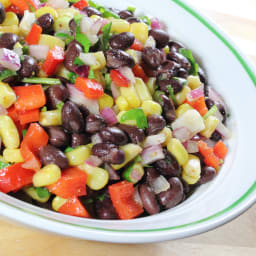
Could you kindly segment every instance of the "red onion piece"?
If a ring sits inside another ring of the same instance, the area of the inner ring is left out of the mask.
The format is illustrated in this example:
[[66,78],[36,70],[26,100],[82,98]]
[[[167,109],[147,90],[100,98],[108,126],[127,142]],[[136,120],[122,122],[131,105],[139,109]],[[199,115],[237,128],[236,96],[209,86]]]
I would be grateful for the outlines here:
[[49,47],[50,46],[42,45],[30,45],[29,48],[29,55],[37,59],[38,60],[46,59],[47,53],[48,55]]
[[189,129],[185,127],[181,127],[176,129],[173,131],[173,136],[181,141],[182,143],[190,139],[192,134],[191,133]]
[[107,123],[107,124],[112,125],[117,123],[118,122],[115,112],[110,108],[107,107],[103,109],[100,113],[103,118],[104,118]]
[[137,185],[134,189],[134,201],[138,203],[139,205],[143,207],[143,205],[139,192],[139,185]]
[[162,145],[153,145],[155,146],[151,146],[144,149],[141,154],[142,160],[142,164],[149,164],[154,162],[158,160],[164,159],[165,157],[164,152],[163,154],[163,150],[161,146]]
[[145,148],[150,146],[157,145],[164,143],[166,139],[166,136],[163,134],[156,134],[158,135],[153,135],[146,137],[145,142],[144,140],[144,145],[143,145]]
[[204,91],[203,86],[201,86],[189,92],[187,96],[190,101],[192,101],[204,96]]
[[159,177],[155,179],[152,185],[152,188],[155,194],[158,194],[162,192],[166,191],[170,188],[170,184],[164,176],[160,175]]
[[[155,39],[151,36],[149,36],[144,46],[146,47],[150,47],[155,48],[156,47],[156,43]],[[164,56],[166,56],[165,53]]]
[[61,8],[59,9],[64,9],[69,7],[69,5],[68,1],[64,0],[49,0],[47,3],[47,4],[56,9]]
[[219,132],[221,134],[224,139],[229,139],[231,136],[231,132],[229,130],[223,123],[219,122],[219,123],[216,129],[218,133]]
[[188,141],[187,142],[187,146],[186,148],[188,153],[195,153],[199,152],[198,148],[197,143],[198,142],[190,140]]
[[164,29],[164,26],[162,22],[160,22],[158,18],[154,17],[150,19],[151,21],[151,28],[154,29]]
[[111,84],[111,91],[114,98],[114,99],[118,98],[121,94],[120,92],[120,88],[113,82]]
[[91,30],[92,34],[98,34],[100,32],[102,25],[104,21],[102,18],[100,18],[96,20],[91,27]]
[[90,67],[86,65],[83,65],[75,68],[75,73],[80,77],[84,78],[88,78],[89,74]]
[[103,142],[99,134],[97,133],[93,135],[92,134],[91,140],[93,145],[94,144],[95,146],[95,144],[102,143]]
[[5,48],[1,48],[0,51],[0,64],[4,67],[11,70],[16,71],[18,71],[20,69],[21,65],[19,55],[15,52],[11,50]]
[[96,167],[100,166],[103,162],[99,157],[92,155],[87,159],[85,160],[85,164],[86,163],[92,166]]
[[213,100],[216,105],[219,105],[216,103],[219,103],[223,105],[226,112],[228,112],[228,108],[224,100],[221,95],[217,92],[211,87],[209,87],[208,92],[209,90],[209,95],[208,95],[211,100]]
[[204,141],[209,147],[213,148],[216,143],[217,142],[210,139],[205,139]]
[[109,174],[109,179],[112,180],[117,181],[115,180],[120,180],[120,176],[117,174],[116,170],[113,169],[110,164],[105,163],[104,167],[107,171]]
[[135,77],[131,69],[132,68],[126,67],[122,67],[120,68],[119,69],[120,73],[133,84],[135,84]]
[[[0,116],[3,115],[7,115],[8,113],[6,109],[7,108],[4,108],[0,103]],[[0,142],[0,144],[1,144],[1,143]]]

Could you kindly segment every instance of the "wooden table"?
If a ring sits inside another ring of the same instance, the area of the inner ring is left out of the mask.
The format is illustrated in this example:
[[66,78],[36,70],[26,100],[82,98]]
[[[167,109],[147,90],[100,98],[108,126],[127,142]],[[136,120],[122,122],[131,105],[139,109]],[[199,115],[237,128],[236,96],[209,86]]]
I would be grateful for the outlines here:
[[[256,205],[244,214],[230,223],[210,232],[190,238],[177,241],[173,241],[147,245],[123,245],[92,242],[67,238],[22,227],[2,221],[0,223],[0,256],[53,256],[57,255],[66,256],[90,255],[95,256],[109,256],[144,255],[153,256],[172,255],[209,256],[213,255],[224,256],[244,256],[256,255]],[[190,1],[213,19],[229,33],[233,39],[256,64],[256,15],[255,17],[256,4],[256,0],[216,0],[212,1],[208,0],[192,0]]]

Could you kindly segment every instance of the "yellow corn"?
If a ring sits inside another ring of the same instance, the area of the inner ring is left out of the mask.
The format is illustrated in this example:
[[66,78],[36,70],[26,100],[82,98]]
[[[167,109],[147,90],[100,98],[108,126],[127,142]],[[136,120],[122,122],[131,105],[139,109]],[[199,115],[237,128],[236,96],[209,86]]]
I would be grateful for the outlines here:
[[141,52],[135,51],[137,50],[129,49],[125,51],[134,59],[135,63],[140,63],[141,61]]
[[[136,126],[137,124],[136,125],[136,120],[128,120],[124,122],[121,122],[124,124]],[[124,113],[126,113],[126,111],[120,111],[118,115],[117,114],[117,119],[120,123],[121,118]]]
[[191,185],[197,183],[200,178],[201,171],[201,167],[200,160],[198,157],[189,154],[188,159],[188,160],[183,166],[182,177],[187,183]]
[[0,3],[2,3],[3,7],[6,8],[10,6],[11,5],[11,1],[9,0],[0,0]]
[[3,158],[4,156],[5,161],[9,162],[14,163],[24,162],[24,160],[21,154],[20,149],[6,149],[8,148],[4,149],[3,154]]
[[170,153],[173,154],[180,165],[184,165],[188,160],[188,154],[186,150],[182,144],[178,139],[172,138],[167,142],[167,148]]
[[111,19],[113,18],[110,19],[112,23],[111,29],[111,33],[119,33],[117,34],[124,32],[129,32],[130,28],[130,24],[125,20],[121,19]]
[[117,105],[119,110],[121,111],[125,111],[130,109],[129,105],[125,97],[123,96],[119,96],[116,100],[116,105]]
[[146,116],[152,115],[154,114],[161,115],[162,111],[162,109],[159,103],[156,102],[151,100],[148,100],[143,102],[141,107],[143,110]]
[[54,21],[54,23],[53,27],[55,32],[62,31],[64,31],[69,32],[70,28],[69,27],[69,23],[72,18],[72,17],[64,15],[63,15],[59,17]]
[[187,79],[188,86],[193,90],[201,86],[202,85],[202,81],[201,83],[199,76],[194,76],[190,75]]
[[176,100],[178,104],[179,105],[180,105],[185,101],[187,94],[191,91],[190,87],[186,86],[185,85],[181,92],[177,93],[175,96]]
[[143,102],[147,100],[152,100],[152,97],[147,87],[144,82],[141,78],[135,78],[136,84],[135,82],[135,86],[134,84],[137,94],[139,97],[142,103]]
[[179,117],[187,111],[193,109],[189,104],[186,103],[181,105],[176,109],[176,113],[177,117]]
[[130,25],[130,31],[133,35],[134,33],[135,38],[139,40],[141,43],[145,44],[146,40],[147,42],[148,36],[148,26],[144,23],[134,23]]
[[95,78],[93,78],[101,84],[104,89],[105,87],[105,83],[106,85],[105,79],[102,72],[99,70],[95,70],[94,73]]
[[154,94],[155,90],[156,78],[153,77],[149,78],[149,79],[147,83],[147,86],[149,91],[151,94],[152,96]]
[[77,14],[79,14],[79,11],[77,9],[73,8],[67,8],[65,9],[56,9],[57,13],[57,14],[59,17],[62,16],[67,16],[72,18]]
[[98,103],[99,105],[100,111],[105,108],[107,107],[111,108],[113,106],[114,102],[112,97],[106,94],[103,95],[103,96],[98,99]]
[[214,116],[210,116],[205,120],[204,121],[205,129],[200,132],[201,135],[207,138],[210,138],[215,130],[219,123],[219,120]]
[[51,49],[56,46],[58,46],[64,48],[65,48],[65,43],[61,39],[50,35],[43,34],[40,36],[39,45],[44,45],[49,46],[50,50]]
[[166,146],[168,142],[172,137],[172,132],[170,128],[166,127],[160,132],[160,134],[164,134],[166,139],[165,138],[165,143],[164,141],[163,146]]
[[17,25],[18,27],[19,23],[19,20],[16,14],[12,12],[6,12],[6,17],[4,21],[1,25],[2,26],[6,26]]
[[61,115],[61,111],[57,109],[58,110],[53,110],[42,112],[40,112],[40,118],[39,123],[43,126],[55,126],[60,125],[62,124]]
[[47,165],[41,169],[33,175],[33,184],[36,188],[37,187],[47,186],[55,183],[60,179],[61,175],[61,171],[59,167],[57,165],[53,164],[48,164],[50,165]]
[[163,49],[166,55],[170,52],[170,49],[168,45],[163,48],[165,49]]
[[86,185],[93,190],[99,190],[105,187],[105,186],[108,182],[109,178],[109,175],[107,171],[101,168],[95,167],[88,164],[81,164],[83,165],[79,165],[79,168],[87,173],[88,175]]
[[20,140],[18,131],[12,119],[7,115],[3,115],[1,116],[0,117],[0,135],[2,139],[3,143],[7,149],[14,149],[18,148],[20,144]]
[[36,189],[37,188],[31,187],[25,187],[24,189],[23,187],[24,192],[33,199],[37,201],[42,203],[46,203],[48,201],[50,197],[50,192],[46,197],[42,197],[42,198],[38,196]]
[[128,145],[121,146],[120,149],[122,149],[124,151],[125,155],[125,159],[124,163],[117,165],[112,165],[112,167],[116,170],[118,170],[125,166],[127,163],[134,159],[137,155],[141,153],[142,149],[141,147],[135,144],[126,144]]
[[101,51],[97,51],[99,52],[92,53],[96,59],[97,63],[97,64],[93,66],[91,67],[95,70],[98,70],[104,68],[106,65],[106,59],[104,53]]
[[18,35],[20,31],[18,26],[16,25],[6,26],[2,26],[1,24],[0,29],[0,33],[13,33]]
[[128,86],[130,87],[121,87],[120,90],[122,96],[125,97],[128,103],[131,108],[135,108],[139,107],[141,103],[139,98],[133,85]]
[[68,158],[69,164],[71,166],[76,166],[81,164],[90,156],[91,152],[90,148],[86,145],[81,145],[83,146],[79,146],[72,150],[72,151],[65,153],[67,158]]
[[37,10],[35,13],[36,18],[38,18],[43,15],[48,13],[52,15],[54,19],[57,19],[58,18],[58,14],[56,10],[53,8],[49,6],[44,6],[46,7],[43,7]]
[[0,82],[0,104],[5,108],[9,108],[16,100],[16,95],[10,86],[6,83],[4,83]]
[[52,201],[52,206],[53,210],[57,211],[58,213],[59,208],[64,205],[67,201],[67,199],[62,198],[58,196],[56,196]]

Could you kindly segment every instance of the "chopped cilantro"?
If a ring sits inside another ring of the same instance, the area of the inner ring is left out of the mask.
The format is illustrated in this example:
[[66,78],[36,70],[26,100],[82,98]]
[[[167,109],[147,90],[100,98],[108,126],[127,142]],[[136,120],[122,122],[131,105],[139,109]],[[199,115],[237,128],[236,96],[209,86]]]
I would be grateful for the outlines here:
[[39,198],[44,198],[49,196],[50,194],[50,193],[46,188],[42,187],[38,187],[37,189],[36,187],[36,192]]
[[179,50],[179,51],[182,55],[188,59],[191,65],[191,68],[189,72],[192,75],[197,75],[198,73],[199,67],[195,60],[193,56],[192,51],[187,49],[182,48],[180,49]]
[[103,194],[104,195],[100,195],[95,198],[101,201],[101,202],[105,199],[105,195]]
[[126,112],[121,116],[120,123],[123,123],[128,120],[136,120],[136,123],[137,127],[143,129],[148,128],[148,126],[147,117],[145,115],[143,110],[139,108],[135,109],[133,109]]
[[69,35],[65,33],[56,33],[55,36],[65,39],[66,44],[69,44],[74,38],[74,37]]
[[45,105],[42,109],[41,107],[41,112],[46,112],[47,111],[47,107]]
[[84,52],[87,53],[88,53],[91,45],[90,40],[83,34],[79,32],[80,33],[76,33],[76,39],[84,48]]
[[1,81],[9,77],[17,75],[18,74],[14,71],[8,69],[4,69],[6,70],[1,71],[0,76],[0,81]]
[[83,15],[82,17],[82,14],[77,14],[74,16],[74,20],[77,26],[79,26],[79,31],[77,32],[80,32],[80,23],[82,19]]
[[84,62],[78,57],[76,57],[74,61],[74,64],[80,66],[84,65]]
[[22,132],[22,137],[24,138],[27,132],[27,129],[23,129]]
[[10,163],[5,163],[0,161],[0,169],[3,169],[11,165]]
[[78,75],[72,72],[69,72],[67,75],[68,78],[72,84],[74,84],[76,80],[76,79],[78,76]]
[[136,9],[137,8],[130,6],[126,9],[129,11],[133,13],[134,13]]
[[146,16],[143,16],[139,18],[146,24],[150,26],[151,24],[151,23],[150,19]]
[[56,105],[57,109],[61,111],[63,106],[64,106],[64,102],[61,101]]
[[100,10],[102,13],[103,18],[108,18],[112,17],[118,19],[120,19],[120,17],[112,11],[109,9],[105,8],[101,8],[101,10]]
[[71,147],[67,147],[64,152],[67,153],[72,151],[74,149]]
[[170,85],[167,87],[171,98],[176,106],[177,105],[178,105],[177,101],[175,97],[173,89],[171,85]]
[[21,62],[25,61],[24,60],[24,55],[21,55],[20,58]]
[[91,79],[95,79],[95,75],[93,69],[90,67],[88,78]]
[[106,73],[105,76],[106,87],[105,88],[106,90],[111,91],[111,86],[112,80],[109,73]]
[[109,48],[109,42],[110,34],[112,23],[111,21],[110,23],[106,24],[102,29],[103,35],[102,39],[103,41],[103,45],[104,51],[108,50]]
[[161,97],[160,96],[160,95],[164,95],[165,93],[161,91],[159,91],[159,90],[155,92],[154,95],[154,99],[156,100],[160,103],[164,102],[163,101]]

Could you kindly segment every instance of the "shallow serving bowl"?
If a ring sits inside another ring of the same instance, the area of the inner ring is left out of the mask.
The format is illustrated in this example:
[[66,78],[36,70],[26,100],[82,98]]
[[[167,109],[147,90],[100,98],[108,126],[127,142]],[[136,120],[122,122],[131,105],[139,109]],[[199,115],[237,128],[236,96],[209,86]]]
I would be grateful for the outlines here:
[[197,11],[184,0],[161,0],[157,2],[153,0],[124,0],[120,1],[112,0],[105,0],[103,4],[123,9],[129,6],[136,6],[138,13],[142,12],[150,16],[156,16],[165,22],[172,37],[182,42],[191,49],[199,62],[205,69],[208,75],[209,83],[217,89],[224,97],[230,109],[231,116],[228,127],[232,130],[232,138],[228,141],[229,153],[223,167],[214,181],[206,185],[201,186],[189,199],[175,208],[154,216],[126,221],[106,221],[80,218],[63,215],[25,203],[0,192],[0,214],[13,220],[42,229],[64,235],[90,240],[125,243],[135,243],[154,242],[181,238],[204,232],[217,227],[231,220],[249,208],[256,200],[255,139],[255,129],[256,121],[254,114],[256,95],[256,74],[255,69],[224,33],[211,22]]

